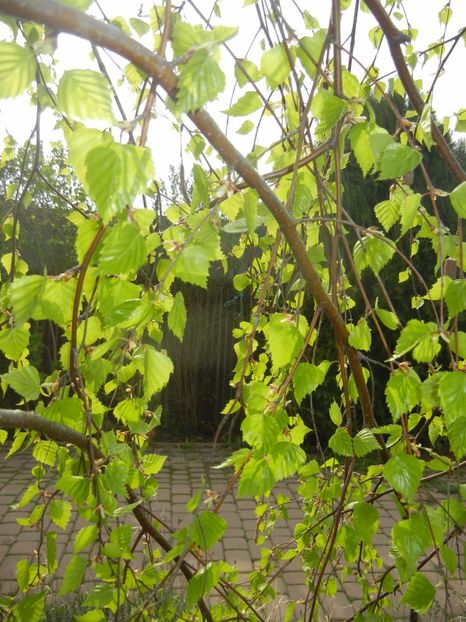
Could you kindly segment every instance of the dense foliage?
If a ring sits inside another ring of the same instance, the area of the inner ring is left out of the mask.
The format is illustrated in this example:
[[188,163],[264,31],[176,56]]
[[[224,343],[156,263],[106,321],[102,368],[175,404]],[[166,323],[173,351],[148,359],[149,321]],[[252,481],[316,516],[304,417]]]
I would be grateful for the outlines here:
[[[466,174],[451,149],[448,122],[464,132],[465,110],[440,125],[432,109],[429,88],[413,78],[433,58],[440,74],[453,50],[464,43],[464,30],[447,39],[451,8],[432,2],[442,39],[420,53],[416,48],[416,31],[405,23],[402,2],[331,0],[325,24],[298,3],[245,0],[244,15],[257,22],[259,36],[245,60],[232,51],[242,32],[223,23],[221,2],[213,2],[209,14],[194,0],[180,6],[143,4],[137,17],[87,16],[95,7],[91,0],[0,0],[7,35],[0,43],[0,98],[26,96],[37,109],[34,130],[22,151],[8,136],[0,163],[9,170],[4,200],[0,348],[9,366],[0,379],[5,396],[15,395],[21,410],[0,409],[0,438],[12,453],[29,449],[35,461],[31,484],[16,508],[35,502],[23,525],[43,524],[47,516],[55,526],[44,535],[37,559],[18,562],[18,594],[0,599],[3,614],[10,620],[40,620],[46,605],[48,580],[57,572],[56,533],[67,526],[73,505],[87,523],[76,536],[74,554],[64,573],[60,595],[76,591],[88,571],[96,584],[84,602],[81,622],[94,622],[122,615],[137,620],[266,620],[261,605],[273,599],[272,578],[293,558],[301,560],[309,590],[304,616],[310,621],[318,619],[319,597],[336,591],[335,575],[356,574],[361,591],[356,619],[387,620],[397,600],[412,610],[411,618],[430,610],[438,594],[424,567],[435,556],[444,568],[443,590],[464,568],[464,555],[455,548],[466,523],[465,486],[439,503],[424,494],[425,483],[460,471],[466,451],[466,334],[461,319],[466,307],[462,218],[466,215]],[[243,445],[227,462],[235,471],[228,490],[206,500],[200,495],[191,501],[192,523],[172,533],[157,518],[157,478],[165,458],[150,451],[149,441],[162,416],[161,394],[175,371],[168,338],[183,340],[189,311],[182,291],[207,287],[218,271],[231,276],[237,296],[247,295],[250,314],[235,326],[231,398],[224,406],[219,426],[239,421]],[[268,533],[289,502],[267,503],[276,482],[297,475],[303,512],[288,549],[264,549],[260,567],[250,575],[248,587],[237,585],[238,571],[225,560],[211,560],[208,554],[228,529],[220,511],[226,494],[257,498],[258,532]],[[181,174],[179,191],[167,192],[155,175],[153,156],[163,148],[163,139],[148,140],[154,105],[163,94],[164,112],[180,132],[190,132],[191,184]],[[47,228],[49,238],[65,248],[62,263],[50,274],[33,268],[37,255],[26,242],[33,198],[41,210],[64,210],[74,230]],[[50,180],[41,149],[41,113],[53,113],[67,151],[58,148],[54,207],[41,205],[40,181]],[[382,78],[371,59],[359,57],[356,23],[367,12],[373,21],[368,35],[377,50],[386,38],[396,73]],[[53,35],[60,30],[88,40],[95,65],[62,70]],[[376,501],[387,494],[395,498],[400,516],[391,533],[392,565],[385,569],[376,542],[379,520]],[[33,357],[31,330],[45,321],[54,325],[61,344],[58,358],[47,371]],[[131,526],[116,521],[130,511],[158,550],[158,559],[149,554],[143,572],[130,572],[135,535]],[[208,112],[235,80],[235,89],[229,108],[215,114],[219,124],[228,119],[241,146],[252,137],[242,155]],[[182,597],[167,590],[167,578],[180,571],[188,584]],[[124,64],[115,79],[102,49]],[[350,11],[353,16],[348,42],[341,26]],[[307,439],[320,450],[309,458],[303,448]],[[329,441],[320,441],[319,428],[324,417]],[[131,96],[135,103],[129,115],[124,110]],[[44,492],[51,475],[55,491]],[[378,108],[390,111],[384,121]]]

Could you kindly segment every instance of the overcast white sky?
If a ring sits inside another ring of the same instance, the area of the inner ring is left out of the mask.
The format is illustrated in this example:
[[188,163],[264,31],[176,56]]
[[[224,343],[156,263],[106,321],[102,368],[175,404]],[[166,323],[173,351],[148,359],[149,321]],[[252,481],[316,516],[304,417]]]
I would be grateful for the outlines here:
[[[466,64],[466,46],[461,40],[446,67],[446,71],[437,84],[434,95],[433,106],[440,118],[466,107],[466,83],[464,79]],[[414,45],[417,50],[423,50],[443,35],[443,27],[438,23],[437,14],[447,0],[405,0],[404,9],[409,20],[419,33]],[[178,135],[169,129],[171,125],[163,113],[163,106],[159,103],[156,108],[157,118],[151,125],[148,145],[153,148],[158,177],[165,179],[170,162],[177,166],[179,161],[180,143]],[[240,35],[230,42],[238,56],[243,57],[254,37],[257,24],[254,6],[242,8],[243,0],[225,0],[221,2],[222,18],[219,23],[240,28]],[[8,129],[20,143],[26,139],[35,122],[35,111],[22,97],[14,100],[0,100],[0,139]],[[89,59],[89,44],[67,35],[60,35],[57,55],[61,69],[91,67]],[[128,17],[136,14],[141,6],[143,11],[153,3],[146,0],[100,0],[100,5],[110,19],[119,15]],[[367,67],[375,53],[365,33],[375,24],[369,15],[362,15],[358,24],[358,46],[355,53]],[[466,0],[451,0],[453,18],[447,28],[447,37],[455,35],[461,27],[466,26]],[[298,4],[317,17],[322,27],[327,27],[331,0],[318,0],[302,2]],[[219,111],[228,107],[233,87],[233,81],[219,102],[212,103],[209,108],[221,126],[225,127],[226,117]],[[238,147],[247,152],[251,146],[251,135],[241,138],[235,131],[244,119],[240,119],[238,123],[235,119],[229,126],[229,136]],[[376,63],[382,73],[393,69],[387,48],[383,46]],[[430,85],[437,68],[437,61],[430,63],[421,73],[418,69],[416,75],[423,78],[426,88]],[[293,22],[294,11],[291,0],[282,0],[283,11],[289,21]],[[43,136],[58,137],[53,135],[51,118],[44,117]],[[213,0],[198,0],[198,6],[203,12],[209,13]],[[353,11],[350,7],[342,28],[349,30]],[[127,113],[131,119],[131,99],[127,99],[128,106]],[[267,135],[261,144],[271,143],[271,137]],[[228,64],[226,74],[231,73],[233,64]],[[193,23],[199,23],[200,19],[193,14]],[[224,49],[221,56],[227,61],[228,55]],[[0,30],[0,38],[4,38],[5,31]],[[100,15],[95,6],[93,12]]]

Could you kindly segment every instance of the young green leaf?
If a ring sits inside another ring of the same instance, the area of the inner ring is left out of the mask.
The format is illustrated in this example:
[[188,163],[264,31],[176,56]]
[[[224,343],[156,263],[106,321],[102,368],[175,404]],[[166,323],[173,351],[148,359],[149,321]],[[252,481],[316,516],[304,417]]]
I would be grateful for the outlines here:
[[454,371],[450,372],[445,372],[439,380],[438,389],[441,405],[446,425],[449,427],[453,422],[464,415],[466,408],[466,374],[461,371]]
[[249,91],[240,97],[231,107],[224,111],[226,115],[227,114],[231,116],[243,116],[248,115],[257,110],[262,106],[262,102],[259,96],[256,91]]
[[2,375],[1,378],[15,391],[27,401],[39,399],[41,384],[39,374],[37,370],[34,366],[27,365],[23,367],[20,367]]
[[271,88],[275,88],[280,84],[286,81],[291,70],[290,63],[287,53],[283,45],[279,44],[274,47],[263,54],[261,60],[261,72],[266,77],[267,81]]
[[100,272],[104,274],[125,274],[129,272],[135,272],[143,265],[146,260],[146,249],[144,239],[140,233],[138,228],[134,223],[122,222],[112,227],[104,239],[100,253],[98,263]]
[[225,88],[225,76],[218,64],[210,54],[208,50],[202,49],[195,52],[183,67],[178,81],[177,104],[181,111],[188,113],[203,107],[207,102],[215,100],[219,94]]
[[280,433],[280,429],[276,419],[272,416],[260,413],[261,414],[253,414],[245,417],[241,425],[241,429],[244,441],[252,447],[262,448],[266,451],[270,450],[277,440]]
[[187,606],[190,610],[195,604],[195,603],[209,593],[214,586],[219,582],[219,572],[216,566],[210,562],[195,573],[188,583],[188,591]]
[[189,245],[183,249],[181,253],[176,259],[173,269],[173,273],[183,281],[197,285],[204,288],[207,288],[207,279],[209,271],[209,260],[205,249],[200,246],[194,245]]
[[317,130],[320,133],[327,132],[333,128],[337,122],[345,113],[348,109],[347,103],[340,98],[330,93],[324,89],[320,89],[312,100],[311,111],[314,116],[319,120],[319,124]]
[[22,94],[30,85],[34,78],[36,69],[36,61],[34,56],[28,46],[23,47],[13,42],[0,41],[0,98],[6,98],[15,97]]
[[50,504],[49,509],[50,516],[53,522],[59,527],[64,530],[68,524],[71,517],[72,506],[68,501],[60,499],[53,499]]
[[168,314],[167,320],[169,328],[176,337],[182,342],[183,337],[187,319],[187,314],[183,295],[181,292],[177,292],[173,300],[173,304]]
[[351,328],[348,340],[351,346],[358,350],[370,350],[371,344],[371,332],[369,327],[365,319],[360,319],[356,325],[351,325],[350,324]]
[[86,120],[98,120],[113,123],[114,119],[112,108],[112,103],[110,89],[108,82],[104,75],[98,72],[86,69],[87,70],[69,70],[65,71],[60,81],[57,95],[59,108],[65,115],[71,119]]
[[193,519],[191,531],[191,541],[204,550],[209,550],[222,538],[228,526],[227,522],[216,513],[209,511],[200,511],[194,519]]
[[386,385],[385,392],[386,401],[393,419],[393,421],[397,421],[402,415],[408,413],[420,402],[422,394],[422,383],[417,373],[411,367],[407,371],[399,369],[392,372]]
[[362,457],[373,451],[380,449],[380,446],[372,431],[370,429],[364,428],[357,433],[352,439],[353,443],[354,453],[357,457]]
[[351,437],[348,432],[345,428],[338,428],[329,440],[328,445],[336,454],[344,456],[353,456],[353,445]]
[[394,143],[387,146],[382,152],[378,165],[380,170],[379,175],[379,180],[390,179],[400,177],[413,170],[418,166],[422,158],[421,153],[409,146],[398,143]]
[[96,541],[98,530],[97,525],[90,525],[83,527],[79,530],[74,539],[73,547],[73,551],[76,555],[81,552]]
[[459,279],[451,282],[445,292],[445,301],[446,301],[450,318],[454,317],[466,309],[466,281]]
[[450,194],[450,200],[454,209],[458,215],[462,218],[466,218],[466,181],[464,181],[453,190]]
[[87,562],[85,558],[78,555],[74,555],[66,568],[64,574],[62,586],[59,591],[60,596],[61,595],[76,591],[81,584],[83,580],[87,565]]
[[266,335],[270,348],[272,358],[273,368],[275,371],[291,362],[298,353],[304,343],[303,334],[306,330],[307,326],[307,321],[302,315],[297,318],[292,315],[276,313],[272,316],[268,325]]
[[411,455],[402,454],[391,457],[384,466],[383,474],[386,480],[395,490],[403,495],[408,501],[412,501],[419,486],[424,466],[424,462]]
[[435,596],[436,591],[435,588],[425,576],[419,572],[416,572],[411,578],[404,593],[400,599],[400,603],[407,605],[411,609],[419,613],[426,613],[432,606]]
[[165,353],[157,351],[153,346],[145,345],[143,357],[144,365],[144,393],[147,399],[151,398],[153,394],[163,389],[167,383],[173,371],[173,364],[170,358]]
[[298,365],[293,376],[293,385],[295,397],[298,404],[300,404],[305,396],[314,391],[317,387],[321,385],[325,378],[328,368],[330,364],[329,361],[323,361],[320,365],[316,365],[305,362]]

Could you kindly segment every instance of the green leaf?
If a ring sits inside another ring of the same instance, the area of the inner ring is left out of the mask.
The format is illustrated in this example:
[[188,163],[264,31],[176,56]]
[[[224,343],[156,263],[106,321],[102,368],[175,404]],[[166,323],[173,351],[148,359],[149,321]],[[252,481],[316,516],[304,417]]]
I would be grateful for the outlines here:
[[244,441],[252,447],[263,448],[266,452],[274,445],[280,432],[279,426],[276,420],[272,415],[260,414],[253,414],[245,417],[241,425],[241,429]]
[[87,562],[85,558],[78,555],[74,555],[65,570],[63,580],[62,586],[59,591],[60,596],[61,595],[76,591],[77,589],[82,583],[85,573],[87,565]]
[[89,119],[109,122],[113,123],[114,119],[112,108],[112,102],[110,88],[107,79],[99,72],[86,69],[84,70],[68,70],[64,72],[59,84],[57,96],[59,108],[67,117],[84,121]]
[[303,450],[292,442],[287,441],[274,444],[270,451],[271,465],[275,479],[278,481],[293,476],[306,461],[306,455]]
[[398,143],[392,143],[383,150],[378,164],[380,169],[379,176],[381,180],[400,177],[415,169],[422,159],[421,153],[409,146]]
[[33,450],[33,457],[39,462],[46,465],[50,466],[54,466],[56,462],[59,448],[57,444],[53,441],[39,441],[35,443]]
[[173,364],[170,358],[165,353],[157,351],[153,346],[145,345],[143,357],[144,365],[144,394],[148,400],[157,392],[163,389],[166,385],[173,371]]
[[108,619],[102,610],[98,609],[88,611],[81,615],[75,615],[76,622],[104,622]]
[[386,239],[378,236],[364,236],[361,241],[356,242],[354,249],[354,258],[357,269],[362,272],[368,266],[376,275],[388,263],[395,253],[395,249],[393,243]]
[[259,95],[256,91],[249,91],[240,97],[231,107],[224,111],[224,113],[235,117],[248,115],[262,107],[262,102]]
[[283,44],[279,44],[274,47],[263,54],[261,60],[261,72],[266,78],[268,83],[272,89],[286,81],[291,70],[289,59]]
[[165,463],[167,456],[160,455],[156,454],[147,454],[142,457],[141,464],[142,469],[145,474],[152,475],[159,473]]
[[89,526],[82,527],[74,537],[73,550],[74,553],[77,554],[81,552],[96,541],[98,530],[97,525],[87,525]]
[[16,321],[19,326],[31,317],[41,297],[46,285],[46,277],[35,275],[21,277],[15,279],[11,285],[9,295]]
[[439,395],[445,421],[448,428],[453,422],[464,415],[466,408],[466,373],[459,371],[447,372],[441,377],[439,383]]
[[345,428],[338,428],[333,435],[329,440],[328,445],[336,454],[344,456],[353,456],[353,445],[351,437],[348,432]]
[[375,450],[380,449],[380,446],[372,431],[370,429],[364,428],[357,433],[352,439],[353,443],[354,453],[357,457],[362,457]]
[[248,230],[249,233],[252,237],[257,226],[257,215],[258,195],[255,190],[249,190],[244,193],[244,202],[243,209]]
[[395,350],[395,355],[398,357],[402,356],[414,348],[413,357],[419,362],[424,362],[429,363],[440,350],[440,345],[438,342],[438,329],[436,324],[432,322],[425,322],[415,319],[411,319],[406,325],[401,332]]
[[56,545],[57,537],[57,533],[55,532],[48,531],[46,536],[47,558],[47,569],[49,573],[53,573],[58,568],[57,551],[57,543]]
[[191,199],[191,203],[193,210],[197,208],[201,203],[207,206],[209,202],[209,196],[208,181],[205,173],[200,165],[194,164],[192,171],[193,183],[192,194]]
[[21,367],[2,375],[2,379],[7,382],[7,384],[27,401],[39,399],[41,383],[38,371],[34,366],[26,365],[28,366]]
[[466,280],[462,279],[452,281],[449,285],[445,293],[445,300],[448,307],[449,317],[452,318],[466,309]]
[[329,408],[329,416],[332,422],[338,427],[341,425],[342,421],[342,414],[340,408],[337,403],[333,401]]
[[321,385],[324,380],[330,363],[327,361],[323,361],[319,366],[305,362],[298,365],[293,376],[293,385],[295,398],[298,404],[300,404],[305,396],[314,391],[317,387]]
[[421,198],[420,194],[409,194],[404,200],[400,207],[400,213],[401,235],[406,234],[410,230],[417,215],[419,209]]
[[420,481],[424,467],[424,463],[411,455],[402,454],[391,457],[384,466],[384,476],[387,481],[395,490],[403,495],[408,501],[412,501],[417,490],[420,484]]
[[353,507],[353,512],[354,526],[356,537],[365,543],[371,545],[373,537],[377,532],[379,524],[379,519],[378,510],[373,506],[364,502],[358,502]]
[[294,50],[305,70],[311,78],[315,78],[316,69],[319,64],[321,54],[327,38],[327,31],[323,29],[319,29],[313,36],[305,36],[299,39],[299,45],[294,48]]
[[329,93],[326,89],[321,89],[314,97],[312,101],[311,110],[312,114],[319,120],[319,124],[317,130],[318,133],[326,132],[332,129],[340,118],[345,114],[348,108],[346,102],[338,97]]
[[435,146],[435,142],[432,136],[432,108],[430,104],[425,104],[419,122],[415,136],[417,140],[424,143],[428,150],[430,151],[431,147]]
[[245,135],[249,133],[255,128],[255,124],[250,120],[245,120],[237,131],[238,134]]
[[6,98],[15,97],[22,94],[30,85],[34,79],[36,68],[36,61],[34,56],[28,47],[22,47],[13,42],[0,41],[0,98]]
[[466,181],[464,181],[453,190],[450,194],[450,200],[454,209],[458,215],[462,218],[466,218]]
[[216,513],[208,511],[201,511],[194,519],[192,523],[191,536],[191,541],[203,549],[208,550],[212,548],[223,536],[228,526],[227,522]]
[[129,477],[129,468],[127,464],[121,460],[114,459],[107,466],[105,470],[104,480],[107,489],[113,493],[118,494],[124,497],[127,495],[126,485]]
[[195,604],[195,603],[209,593],[214,586],[218,583],[219,577],[219,572],[216,566],[209,562],[206,566],[200,568],[189,581],[188,586],[188,591],[187,606],[190,610]]
[[272,316],[268,325],[266,335],[269,345],[273,364],[272,371],[276,371],[280,368],[287,365],[296,357],[304,343],[303,332],[305,333],[307,328],[307,322],[303,316],[296,317],[292,315],[276,313]]
[[[369,122],[356,124],[349,130],[349,136],[351,147],[358,163],[365,177],[370,172],[375,163],[374,156],[370,147],[370,133],[372,126]],[[377,217],[380,219],[377,213],[378,206],[375,207]]]
[[140,421],[146,407],[146,403],[144,400],[137,398],[133,398],[120,401],[114,409],[114,415],[118,421],[122,421],[129,424],[136,423]]
[[206,288],[207,286],[207,279],[209,271],[209,260],[206,251],[201,246],[193,245],[189,245],[183,249],[181,253],[176,259],[173,269],[173,273],[178,277],[185,282],[191,283]]
[[83,606],[104,607],[108,606],[113,601],[116,594],[116,590],[112,584],[101,583],[97,584],[87,596],[83,603]]
[[146,262],[146,250],[144,238],[140,233],[138,228],[134,223],[123,222],[116,225],[110,229],[109,233],[105,236],[99,256],[99,269],[102,274],[118,274],[131,272],[135,272]]
[[268,494],[272,489],[276,481],[273,471],[266,459],[257,459],[253,457],[246,464],[242,472],[238,488],[238,497],[258,496]]
[[[245,59],[237,59],[235,65],[234,70],[234,74],[239,86],[242,87],[249,83],[251,79],[251,81],[255,82],[261,79],[262,75],[258,68],[252,61]],[[245,71],[247,75],[243,72]]]
[[365,319],[360,319],[357,325],[350,325],[351,329],[348,340],[349,344],[354,348],[358,350],[370,350],[371,344],[371,332],[369,327]]
[[225,76],[223,72],[207,50],[202,49],[195,52],[183,67],[178,81],[177,102],[180,109],[184,112],[189,113],[201,108],[208,102],[216,99],[218,95],[225,88]]
[[168,314],[168,327],[179,340],[182,341],[186,324],[187,314],[183,295],[181,292],[177,292],[174,298],[172,306]]
[[96,205],[97,210],[107,224],[117,211],[114,196],[118,188],[121,171],[121,161],[117,152],[111,143],[104,146],[96,147],[89,152],[86,158],[86,180],[89,193]]
[[457,460],[461,460],[466,454],[466,416],[460,416],[451,423],[448,427],[448,437],[450,444],[450,446]]
[[49,508],[50,517],[55,524],[62,529],[65,530],[68,524],[71,517],[72,506],[68,501],[59,499],[55,499],[51,501]]
[[45,281],[45,285],[38,303],[31,316],[34,320],[43,320],[48,319],[63,327],[71,321],[72,310],[76,287],[75,279],[67,281],[51,277],[47,277]]
[[375,308],[375,313],[382,323],[385,326],[391,330],[395,330],[399,326],[399,322],[396,315],[391,311],[378,308]]
[[422,395],[422,383],[418,375],[413,369],[409,368],[407,371],[399,369],[392,372],[386,386],[385,391],[386,401],[393,419],[393,421],[397,421],[403,414],[408,413],[420,402]]
[[377,204],[374,209],[375,214],[380,223],[384,229],[387,233],[398,221],[399,217],[399,206],[395,201],[391,200],[386,200]]
[[43,592],[36,594],[31,594],[21,599],[13,608],[14,618],[16,622],[41,622],[43,619],[45,611],[45,593]]
[[16,580],[19,588],[22,592],[26,591],[29,584],[30,576],[29,564],[27,560],[24,559],[17,562],[16,567]]
[[436,591],[435,588],[425,576],[419,572],[416,572],[411,578],[404,593],[400,599],[400,603],[407,605],[411,609],[419,613],[426,613],[431,607],[434,600]]
[[18,327],[7,328],[0,332],[0,350],[4,353],[5,357],[11,360],[18,360],[28,346],[30,333],[29,331],[30,325],[28,324],[24,324]]

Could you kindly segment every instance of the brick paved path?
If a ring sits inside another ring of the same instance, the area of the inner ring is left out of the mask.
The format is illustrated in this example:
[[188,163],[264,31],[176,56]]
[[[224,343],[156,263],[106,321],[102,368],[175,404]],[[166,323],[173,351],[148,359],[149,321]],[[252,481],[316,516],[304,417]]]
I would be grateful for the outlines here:
[[[222,449],[213,456],[209,445],[181,446],[172,444],[159,447],[154,450],[170,456],[159,477],[160,484],[156,506],[157,514],[175,529],[187,521],[186,501],[201,487],[201,478],[205,478],[206,488],[220,492],[225,490],[231,472],[211,468],[226,455]],[[19,527],[15,519],[27,516],[32,506],[13,511],[9,506],[18,501],[27,485],[31,483],[31,461],[27,454],[16,455],[4,462],[5,451],[0,454],[0,594],[8,594],[16,589],[15,574],[16,562],[33,554],[38,544],[39,532],[35,529]],[[214,552],[216,559],[223,558],[236,565],[241,573],[247,574],[260,557],[260,546],[255,545],[256,521],[254,500],[237,499],[231,496],[225,500],[220,513],[230,524],[226,536]],[[282,621],[287,602],[304,601],[308,595],[299,563],[295,559],[274,583],[278,596],[267,620]],[[343,586],[338,575],[338,594],[321,602],[320,620],[346,620],[357,610],[361,599],[361,591],[355,576],[346,578]],[[449,606],[445,605],[445,594],[439,589],[436,603],[432,611],[421,619],[429,622],[444,620],[466,621],[466,581],[454,580],[448,595]],[[389,537],[391,526],[398,516],[394,501],[384,498],[378,506],[381,528],[374,541],[387,565],[394,563],[389,554]],[[74,535],[84,523],[74,514],[65,532],[59,533],[57,540],[60,568],[64,568],[71,557]],[[288,521],[277,522],[271,542],[276,545],[291,539],[294,523],[302,516],[296,500],[290,507]],[[283,482],[277,488],[274,494],[282,494],[295,499],[296,495],[292,482]],[[392,614],[396,619],[409,620],[408,612],[401,607]],[[429,579],[436,584],[442,579],[433,566],[428,573]]]

